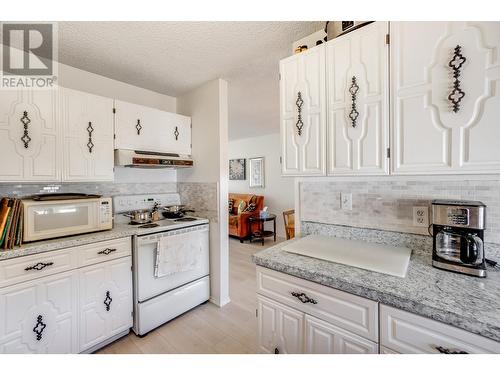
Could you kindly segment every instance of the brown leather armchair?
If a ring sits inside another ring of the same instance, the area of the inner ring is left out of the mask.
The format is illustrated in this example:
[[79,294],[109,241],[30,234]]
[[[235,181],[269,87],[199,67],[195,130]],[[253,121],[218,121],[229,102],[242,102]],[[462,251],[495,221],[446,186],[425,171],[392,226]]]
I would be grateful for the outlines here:
[[[238,194],[230,193],[228,198],[233,200],[233,210],[229,214],[229,235],[234,236],[239,238],[241,243],[242,241],[249,236],[250,232],[248,226],[248,218],[255,215],[259,215],[259,212],[264,208],[264,196],[259,196],[251,194]],[[238,215],[237,212],[239,203],[244,200],[247,208],[251,201],[256,204],[256,209],[252,212],[243,212]],[[254,223],[252,230],[258,230],[258,223]]]

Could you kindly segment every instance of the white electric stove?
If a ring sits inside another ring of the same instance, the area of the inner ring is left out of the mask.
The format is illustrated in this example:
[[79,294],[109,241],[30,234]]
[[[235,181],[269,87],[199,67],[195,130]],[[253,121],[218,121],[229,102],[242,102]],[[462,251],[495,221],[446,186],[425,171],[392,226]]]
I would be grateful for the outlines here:
[[[209,225],[207,219],[191,216],[187,216],[177,219],[164,219],[149,224],[133,225],[137,231],[133,238],[134,331],[137,335],[142,336],[170,320],[208,300],[210,293],[209,258]],[[166,194],[114,197],[115,213],[115,226],[132,226],[127,218],[119,213],[140,209],[151,209],[156,201],[161,205],[174,205],[180,203],[178,193]],[[162,274],[158,269],[167,269]]]

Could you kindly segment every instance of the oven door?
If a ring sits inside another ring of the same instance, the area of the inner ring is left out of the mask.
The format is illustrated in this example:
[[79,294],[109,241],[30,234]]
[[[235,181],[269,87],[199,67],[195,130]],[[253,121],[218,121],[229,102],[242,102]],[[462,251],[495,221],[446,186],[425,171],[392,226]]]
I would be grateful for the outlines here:
[[98,210],[99,204],[99,199],[79,199],[75,200],[53,201],[42,202],[23,200],[24,212],[24,236],[23,240],[25,242],[58,237],[83,233],[95,231],[99,229],[99,215]]
[[[140,303],[198,279],[209,275],[209,226],[206,224],[181,229],[147,235],[139,236],[135,238],[134,254],[134,275],[136,299]],[[155,277],[157,251],[159,246],[159,242],[161,237],[167,237],[167,241],[171,238],[171,244],[167,249],[173,253],[183,251],[187,249],[198,249],[201,253],[200,260],[195,268],[171,273],[166,276],[160,277]]]

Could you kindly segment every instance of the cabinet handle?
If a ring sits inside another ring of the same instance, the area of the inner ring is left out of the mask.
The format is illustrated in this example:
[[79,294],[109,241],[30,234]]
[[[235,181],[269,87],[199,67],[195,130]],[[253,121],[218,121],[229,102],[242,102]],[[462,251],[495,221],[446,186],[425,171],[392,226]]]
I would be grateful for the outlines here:
[[180,134],[178,130],[178,128],[176,125],[174,132],[175,139],[177,142],[178,138],[179,134]]
[[39,341],[42,339],[42,334],[45,328],[46,328],[46,324],[44,323],[43,322],[43,317],[42,315],[38,315],[37,320],[37,322],[34,328],[33,327],[33,331],[36,335],[36,340]]
[[470,354],[464,351],[454,351],[450,349],[442,347],[443,346],[435,346],[435,349],[442,354]]
[[140,132],[142,128],[142,126],[140,122],[140,119],[138,119],[137,122],[136,126],[135,126],[137,131],[137,135],[140,135]]
[[107,248],[103,250],[98,252],[97,254],[100,255],[109,255],[111,253],[116,251],[118,249],[114,248]]
[[354,129],[357,125],[356,121],[359,116],[359,112],[357,110],[357,94],[359,90],[359,86],[358,86],[356,77],[354,76],[353,75],[351,82],[352,82],[349,91],[351,95],[351,110],[349,114],[349,118],[351,119],[351,124]]
[[23,116],[20,120],[23,125],[23,129],[24,129],[23,135],[21,138],[21,139],[24,144],[24,148],[26,148],[27,150],[29,142],[32,140],[28,132],[28,125],[29,125],[31,121],[29,117],[28,118],[28,113],[29,112],[25,111],[23,112]]
[[274,354],[279,354],[279,349],[277,348],[274,349]]
[[112,298],[110,296],[110,292],[108,291],[106,291],[104,303],[106,310],[106,311],[110,311],[110,307],[112,300]]
[[453,75],[453,88],[449,95],[448,94],[448,99],[451,103],[453,108],[453,112],[456,113],[460,110],[460,104],[461,100],[465,97],[465,92],[460,88],[461,83],[459,79],[461,73],[461,69],[466,60],[465,56],[462,55],[461,50],[462,46],[458,45],[454,48],[454,53],[452,58],[447,65],[452,69]]
[[92,148],[93,150],[94,145],[92,141],[92,134],[94,130],[90,121],[88,124],[87,130],[89,139],[88,140],[87,146],[90,154],[91,152],[92,154]]
[[44,269],[45,268],[54,264],[53,262],[43,263],[44,262],[40,262],[32,266],[25,268],[25,271],[35,270],[39,271]]
[[297,107],[298,114],[298,118],[296,124],[297,131],[299,136],[301,136],[302,132],[303,124],[304,126],[302,119],[302,106],[304,102],[302,98],[301,92],[299,91],[297,95],[296,105]]
[[298,299],[303,303],[308,303],[315,304],[319,303],[317,301],[309,297],[304,293],[291,292],[291,294],[292,296],[297,298]]

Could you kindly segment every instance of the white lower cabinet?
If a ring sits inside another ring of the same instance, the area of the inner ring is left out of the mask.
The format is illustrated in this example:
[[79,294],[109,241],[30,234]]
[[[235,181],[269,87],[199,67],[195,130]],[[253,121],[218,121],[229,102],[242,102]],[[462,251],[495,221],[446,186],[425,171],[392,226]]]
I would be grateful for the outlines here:
[[0,353],[77,353],[77,292],[77,276],[75,272],[70,271],[0,289]]
[[298,311],[259,295],[258,298],[258,338],[258,344],[260,353],[281,354],[292,354],[303,353],[304,329],[304,314]]
[[444,353],[448,354],[461,353],[500,353],[500,342],[424,317],[328,287],[279,272],[258,266],[257,270],[258,330],[258,348],[261,353],[355,354]]
[[83,352],[107,340],[131,327],[133,323],[132,310],[132,284],[130,276],[131,270],[131,257],[128,257],[84,268],[79,270],[80,296],[80,303],[79,307],[80,319],[79,351]]
[[309,354],[378,354],[378,344],[349,332],[319,319],[306,315],[305,322],[305,352]]
[[[19,265],[16,259],[0,262],[0,275],[4,276],[0,290],[0,353],[75,353],[93,351],[119,335],[127,333],[132,326],[132,284],[131,261],[131,242],[128,238],[128,252],[122,250],[123,257],[87,266],[78,261],[78,254],[93,247],[97,252],[104,244],[109,247],[123,247],[126,240],[118,239],[99,243],[23,257]],[[20,278],[16,269],[29,264],[41,264],[40,259],[46,264],[57,263],[59,254],[68,254],[68,258],[76,260],[62,267],[63,271],[53,274],[45,274],[45,270],[31,271],[23,270],[29,278]],[[40,272],[38,277],[30,272]]]

